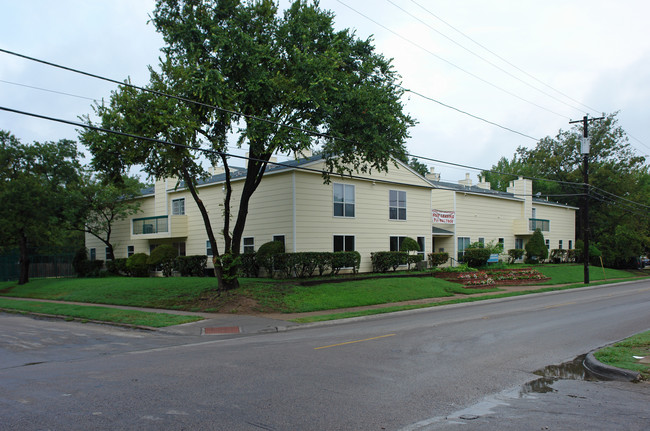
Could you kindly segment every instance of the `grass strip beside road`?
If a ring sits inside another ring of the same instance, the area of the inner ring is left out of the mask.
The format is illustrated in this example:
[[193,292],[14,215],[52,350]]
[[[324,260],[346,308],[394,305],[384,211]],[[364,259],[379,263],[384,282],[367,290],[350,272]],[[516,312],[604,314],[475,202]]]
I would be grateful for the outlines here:
[[114,308],[97,306],[87,306],[46,302],[28,301],[0,298],[0,309],[26,313],[31,313],[76,319],[83,321],[95,321],[159,328],[202,320],[200,316],[187,316],[164,313],[155,313],[136,310],[126,310]]
[[594,353],[595,358],[602,363],[619,368],[640,372],[644,380],[650,380],[650,364],[640,363],[634,356],[650,357],[650,331],[646,331],[604,348]]

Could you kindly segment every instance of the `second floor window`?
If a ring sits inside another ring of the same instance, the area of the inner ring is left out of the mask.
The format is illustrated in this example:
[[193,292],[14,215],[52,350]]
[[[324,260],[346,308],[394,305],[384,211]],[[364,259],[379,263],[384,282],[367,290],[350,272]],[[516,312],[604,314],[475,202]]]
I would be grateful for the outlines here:
[[181,199],[176,199],[172,200],[172,215],[184,215],[185,213],[185,199],[183,198],[179,198]]
[[394,220],[406,220],[406,191],[389,190],[389,219]]
[[337,217],[355,217],[355,186],[351,185],[334,183],[333,188],[334,216]]

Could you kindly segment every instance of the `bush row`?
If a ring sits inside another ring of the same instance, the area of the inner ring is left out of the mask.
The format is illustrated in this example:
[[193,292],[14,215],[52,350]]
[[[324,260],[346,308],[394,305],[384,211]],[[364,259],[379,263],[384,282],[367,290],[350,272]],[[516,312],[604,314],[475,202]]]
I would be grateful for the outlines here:
[[121,258],[106,262],[106,268],[109,273],[116,275],[125,275],[135,277],[147,277],[151,271],[158,269],[162,271],[164,276],[171,276],[174,271],[178,272],[182,276],[204,276],[205,272],[207,257],[206,255],[185,256],[179,256],[162,261],[157,264],[152,261],[149,256],[144,253],[137,253],[128,258]]
[[327,274],[338,274],[342,268],[351,268],[355,274],[359,270],[361,256],[357,251],[345,252],[304,252],[292,253],[276,252],[266,253],[261,247],[259,252],[244,253],[241,257],[241,274],[248,277],[258,277],[262,268],[269,276],[292,277],[297,277],[301,278],[313,276],[316,272],[320,276]]

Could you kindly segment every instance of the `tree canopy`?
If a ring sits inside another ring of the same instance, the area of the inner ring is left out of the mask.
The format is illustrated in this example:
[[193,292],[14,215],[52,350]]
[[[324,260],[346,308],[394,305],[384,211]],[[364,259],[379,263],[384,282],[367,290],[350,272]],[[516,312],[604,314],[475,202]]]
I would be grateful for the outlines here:
[[78,159],[79,155],[75,143],[69,140],[54,142],[23,144],[18,138],[6,131],[0,131],[0,200],[0,244],[5,247],[18,247],[20,254],[19,285],[29,282],[29,248],[41,245],[52,245],[62,240],[67,232],[60,227],[68,224],[69,209],[75,205],[73,189],[78,185],[82,169]]
[[[400,99],[403,91],[397,84],[398,77],[389,60],[375,52],[371,40],[360,40],[349,30],[335,31],[332,13],[319,8],[317,3],[297,0],[281,15],[273,1],[200,1],[158,0],[151,20],[166,42],[159,70],[152,69],[147,93],[125,85],[112,94],[108,104],[99,104],[94,107],[103,127],[184,145],[174,146],[103,134],[89,129],[82,133],[82,141],[93,151],[95,167],[116,174],[137,163],[152,177],[179,177],[190,190],[201,212],[214,255],[216,272],[221,289],[236,288],[236,264],[251,196],[258,186],[273,153],[299,153],[304,149],[318,147],[324,156],[329,169],[338,172],[387,170],[392,157],[406,159],[404,143],[414,120],[404,112]],[[200,156],[224,166],[226,179],[223,222],[224,250],[219,250],[209,217],[195,187],[199,180],[207,175],[200,163]],[[247,146],[249,151],[247,174],[232,227],[230,163],[227,145],[232,134],[240,146]],[[179,95],[183,100],[166,97],[160,93]]]
[[[650,250],[650,221],[647,210],[650,205],[650,172],[645,158],[636,154],[630,145],[625,131],[619,126],[615,113],[608,115],[604,120],[591,123],[589,132],[591,145],[589,156],[590,210],[589,214],[590,238],[602,252],[605,263],[610,266],[620,267],[633,265],[637,258]],[[581,125],[577,125],[566,131],[560,130],[556,136],[543,138],[534,148],[519,147],[512,159],[502,158],[491,170],[500,172],[482,172],[494,189],[505,190],[509,182],[519,175],[536,178],[533,183],[534,192],[561,202],[582,208],[583,182],[583,157],[580,152]],[[576,231],[580,237],[582,230],[580,212],[576,220]]]

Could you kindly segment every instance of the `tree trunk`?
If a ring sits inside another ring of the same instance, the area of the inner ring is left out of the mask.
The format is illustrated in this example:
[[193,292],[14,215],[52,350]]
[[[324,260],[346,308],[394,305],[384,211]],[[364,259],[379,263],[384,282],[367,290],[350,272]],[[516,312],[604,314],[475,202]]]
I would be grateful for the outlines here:
[[22,230],[19,235],[19,248],[20,252],[19,263],[19,285],[26,284],[29,280],[29,266],[30,262],[28,253],[27,240],[25,233]]

